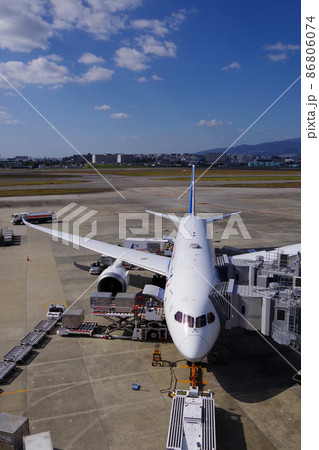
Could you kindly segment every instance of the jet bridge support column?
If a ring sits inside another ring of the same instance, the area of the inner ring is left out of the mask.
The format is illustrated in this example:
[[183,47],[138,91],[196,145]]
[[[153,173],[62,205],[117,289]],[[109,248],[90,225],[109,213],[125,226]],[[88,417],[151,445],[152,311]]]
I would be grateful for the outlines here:
[[266,336],[270,335],[271,315],[271,308],[272,298],[265,295],[262,299],[261,321],[261,333]]

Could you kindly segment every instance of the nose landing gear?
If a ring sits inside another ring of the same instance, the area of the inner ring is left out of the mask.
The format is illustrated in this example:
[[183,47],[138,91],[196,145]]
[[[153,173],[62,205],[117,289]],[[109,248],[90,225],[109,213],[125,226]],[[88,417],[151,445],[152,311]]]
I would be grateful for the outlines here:
[[192,388],[195,388],[197,385],[200,390],[201,390],[203,386],[204,382],[203,384],[202,374],[203,376],[202,367],[198,364],[200,363],[196,363],[192,362],[190,368],[190,378],[189,376],[190,383]]

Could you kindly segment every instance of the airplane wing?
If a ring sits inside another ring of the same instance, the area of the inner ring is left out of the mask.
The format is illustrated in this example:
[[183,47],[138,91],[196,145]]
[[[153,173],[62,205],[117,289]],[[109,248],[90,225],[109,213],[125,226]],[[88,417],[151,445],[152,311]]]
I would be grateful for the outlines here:
[[73,243],[77,245],[107,256],[117,259],[153,272],[162,275],[166,276],[168,272],[168,267],[171,259],[163,256],[131,249],[120,247],[116,245],[106,243],[92,239],[88,239],[80,236],[67,233],[37,225],[31,224],[23,219],[24,224],[30,227],[66,241]]

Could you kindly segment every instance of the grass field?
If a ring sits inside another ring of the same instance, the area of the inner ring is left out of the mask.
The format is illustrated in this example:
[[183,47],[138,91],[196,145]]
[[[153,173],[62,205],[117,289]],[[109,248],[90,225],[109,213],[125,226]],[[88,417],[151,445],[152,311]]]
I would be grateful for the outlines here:
[[[196,178],[203,174],[207,177],[226,177],[243,176],[247,177],[256,176],[278,177],[287,176],[300,176],[301,172],[300,169],[279,169],[275,170],[271,169],[257,169],[253,168],[241,169],[235,169],[231,168],[227,169],[221,168],[212,168],[208,170],[206,169],[196,168],[195,175],[196,173]],[[183,179],[189,179],[191,175],[191,168],[160,168],[156,167],[152,168],[147,167],[141,168],[142,167],[135,168],[131,167],[119,168],[110,168],[106,169],[102,167],[101,168],[97,167],[100,173],[121,176],[163,177],[167,178],[176,177]],[[76,173],[94,173],[93,169],[84,169],[82,170],[76,170]]]
[[85,189],[77,188],[71,189],[73,188],[67,189],[59,188],[53,189],[32,189],[22,190],[18,189],[14,190],[5,190],[7,189],[0,190],[0,197],[24,196],[49,195],[60,195],[71,194],[90,193],[94,193],[110,191],[112,188],[99,188]]
[[75,174],[69,173],[72,171],[65,172],[61,169],[57,169],[53,171],[43,170],[25,170],[15,169],[17,170],[11,169],[2,169],[0,172],[0,179],[14,178],[17,179],[23,178],[23,179],[27,178],[34,179],[41,178],[45,179],[50,178],[67,178],[76,177],[80,174],[73,175]]
[[23,186],[27,186],[48,185],[69,184],[70,184],[82,182],[88,182],[88,180],[30,180],[26,181],[24,180],[18,181],[14,180],[12,181],[0,181],[0,187],[6,187]]
[[[111,189],[101,187],[91,188],[71,187],[75,183],[85,183],[92,180],[86,179],[87,175],[99,175],[92,169],[82,169],[18,170],[0,170],[0,197],[13,196],[57,195],[102,192]],[[199,182],[215,186],[238,188],[248,187],[265,188],[301,188],[301,169],[256,169],[252,168],[242,169],[235,169],[213,168],[209,169],[196,169],[196,178],[201,177]],[[154,180],[171,183],[178,182],[189,183],[191,175],[191,168],[133,167],[100,168],[98,172],[103,175],[133,177],[144,177]],[[62,184],[71,186],[62,188],[48,187]],[[9,189],[21,185],[21,189]]]

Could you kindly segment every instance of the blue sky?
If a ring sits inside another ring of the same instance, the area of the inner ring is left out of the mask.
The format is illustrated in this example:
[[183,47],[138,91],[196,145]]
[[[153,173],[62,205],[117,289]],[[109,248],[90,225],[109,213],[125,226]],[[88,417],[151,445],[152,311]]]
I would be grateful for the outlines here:
[[[295,0],[242,0],[204,0],[200,1],[180,0],[16,0],[12,2],[0,2],[0,73],[11,83],[82,153],[154,153],[158,152],[171,153],[193,152],[218,147],[228,147],[300,75],[300,2]],[[0,157],[23,155],[40,157],[53,156],[62,157],[75,153],[0,76]],[[245,134],[238,144],[249,144],[300,137],[300,80],[282,98]]]

